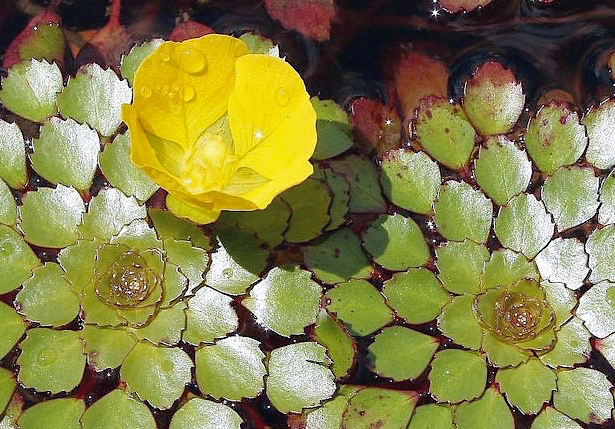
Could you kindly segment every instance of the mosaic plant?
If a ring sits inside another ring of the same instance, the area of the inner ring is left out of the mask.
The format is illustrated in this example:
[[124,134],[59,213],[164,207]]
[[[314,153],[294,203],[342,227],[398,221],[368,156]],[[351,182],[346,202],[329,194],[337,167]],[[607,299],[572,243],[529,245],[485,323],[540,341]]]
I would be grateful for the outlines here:
[[[615,362],[615,176],[615,101],[609,99],[583,112],[563,99],[527,100],[523,83],[503,61],[486,58],[465,81],[463,98],[449,99],[446,65],[416,51],[402,57],[389,93],[395,103],[357,97],[348,107],[314,96],[309,100],[316,115],[317,144],[311,159],[313,175],[273,199],[262,211],[222,211],[217,220],[174,204],[154,181],[131,161],[131,136],[122,120],[121,106],[130,104],[136,91],[135,74],[143,59],[160,54],[161,39],[152,39],[121,53],[117,69],[87,63],[71,76],[65,74],[61,55],[65,42],[58,23],[36,29],[48,33],[45,45],[25,45],[1,82],[0,103],[6,111],[0,124],[0,429],[190,428],[233,429],[257,427],[257,403],[281,417],[289,429],[514,429],[516,420],[530,421],[531,429],[570,429],[613,425],[614,402],[611,375]],[[284,46],[247,32],[240,38],[250,52],[283,59]],[[174,100],[181,110],[195,98],[188,95]],[[604,366],[587,365],[590,356],[598,356]],[[326,30],[313,38],[329,38]]]

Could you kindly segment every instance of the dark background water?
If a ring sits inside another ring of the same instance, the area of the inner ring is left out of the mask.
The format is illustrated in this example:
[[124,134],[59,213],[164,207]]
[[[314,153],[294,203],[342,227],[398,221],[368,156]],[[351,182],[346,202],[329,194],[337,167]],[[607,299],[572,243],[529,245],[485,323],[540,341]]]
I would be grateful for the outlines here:
[[[281,46],[282,52],[303,75],[311,94],[334,99],[345,106],[357,96],[368,96],[386,101],[387,90],[400,53],[417,49],[442,60],[449,66],[449,93],[454,100],[461,95],[464,82],[476,65],[488,58],[497,58],[513,69],[523,82],[530,111],[534,108],[542,95],[551,90],[560,89],[568,92],[581,111],[613,94],[613,85],[605,63],[607,52],[615,47],[615,0],[560,0],[548,5],[529,0],[495,0],[485,8],[474,12],[451,15],[440,9],[430,0],[338,0],[339,13],[333,24],[331,41],[319,44],[286,29],[270,18],[260,1],[244,0],[213,0],[205,4],[187,0],[122,0],[121,23],[135,41],[167,36],[175,26],[178,18],[186,15],[223,33],[240,33],[248,29],[270,37]],[[107,0],[65,0],[60,2],[58,10],[66,29],[74,33],[102,27],[106,22]],[[45,1],[2,0],[0,7],[0,54],[4,51],[40,6],[47,6]],[[232,405],[246,421],[245,428],[285,427],[287,417],[276,412],[265,397],[261,397]],[[431,402],[426,374],[414,382],[394,383],[373,375],[366,359],[360,359],[347,382],[421,392],[420,404]],[[82,383],[73,394],[85,398],[89,405],[119,384],[119,371],[112,370],[97,374],[88,369]],[[236,301],[235,306],[242,322],[238,333],[259,338],[265,351],[305,338],[286,339],[262,330],[254,322],[253,316]],[[615,384],[615,372],[595,350],[586,366],[593,367],[607,374],[610,381]],[[441,336],[434,322],[412,328],[440,338],[441,348],[453,347],[450,341]],[[160,428],[167,427],[174,409],[163,412],[153,410]],[[437,233],[426,227],[427,219],[412,215],[421,225],[428,240],[441,240]],[[28,406],[48,396],[21,389]],[[518,429],[528,429],[532,420],[515,412]],[[17,352],[12,352],[0,364],[5,367],[14,368]],[[386,271],[377,271],[372,280],[377,286],[390,276]],[[359,349],[363,357],[372,337],[359,339]],[[53,260],[55,256],[40,248],[39,255],[46,260]],[[68,73],[80,66],[81,59],[67,64]],[[3,301],[10,303],[14,297],[14,293],[0,296]],[[584,229],[576,229],[570,233],[585,237]],[[194,357],[194,348],[186,344],[183,348]],[[492,367],[488,383],[493,383],[495,371]],[[199,393],[194,382],[188,390]],[[77,324],[68,328],[80,329]]]

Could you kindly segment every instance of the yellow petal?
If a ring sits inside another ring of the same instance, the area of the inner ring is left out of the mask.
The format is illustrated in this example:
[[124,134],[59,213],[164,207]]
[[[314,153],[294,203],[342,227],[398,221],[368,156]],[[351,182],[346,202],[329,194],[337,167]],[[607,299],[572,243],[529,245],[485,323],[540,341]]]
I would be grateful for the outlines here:
[[220,216],[220,211],[211,210],[211,208],[194,206],[168,193],[166,200],[166,204],[168,209],[177,216],[186,218],[198,224],[206,224],[214,222]]
[[280,59],[268,56],[251,54],[243,56],[236,61],[236,77],[235,86],[229,100],[229,123],[234,141],[235,155],[241,158],[238,168],[250,169],[270,180],[265,184],[240,196],[252,202],[259,208],[265,208],[277,194],[305,180],[313,171],[309,159],[314,151],[317,137],[316,130],[316,115],[301,77],[289,64]]
[[183,42],[165,42],[153,53],[145,59],[136,72],[134,84],[134,98],[133,105],[141,125],[146,131],[162,139],[177,143],[187,151],[201,133],[227,112],[228,97],[234,83],[234,65],[237,58],[247,53],[248,49],[244,42],[236,38],[217,34],[210,34],[200,38],[187,40]]

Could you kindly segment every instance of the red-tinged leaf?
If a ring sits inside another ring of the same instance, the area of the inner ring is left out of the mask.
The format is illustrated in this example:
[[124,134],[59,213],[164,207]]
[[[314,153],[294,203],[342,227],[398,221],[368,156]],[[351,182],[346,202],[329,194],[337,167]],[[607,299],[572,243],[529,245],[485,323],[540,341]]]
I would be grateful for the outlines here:
[[383,104],[379,101],[366,98],[359,98],[352,101],[350,119],[354,127],[357,141],[361,149],[364,153],[369,154],[375,151],[379,156],[400,145],[401,131],[401,121],[398,114],[392,107]]
[[103,27],[82,47],[77,56],[75,64],[80,65],[95,62],[103,66],[111,66],[117,70],[120,63],[122,53],[128,52],[133,43],[133,39],[121,24],[120,19],[121,0],[112,0],[110,16],[108,23]]
[[471,11],[479,7],[483,7],[489,4],[493,0],[439,0],[440,6],[452,13],[464,11]]
[[45,59],[51,62],[55,61],[61,65],[63,64],[65,45],[65,40],[63,32],[60,26],[61,22],[60,17],[50,10],[46,10],[33,17],[19,35],[11,42],[6,51],[3,58],[3,67],[8,69],[15,64],[34,58],[40,60]]
[[169,36],[169,40],[177,42],[185,41],[185,40],[193,38],[197,38],[207,34],[210,34],[215,32],[212,28],[208,26],[195,21],[186,21],[177,25],[174,29]]
[[413,52],[404,56],[401,60],[397,71],[396,82],[397,96],[400,101],[404,116],[408,120],[413,118],[422,98],[430,96],[446,97],[447,93],[448,74],[447,67],[441,62],[430,58],[423,54],[417,52]]
[[331,21],[336,14],[336,6],[333,0],[265,0],[265,5],[269,14],[275,19],[280,21],[284,27],[291,30],[295,30],[307,37],[320,42],[326,41],[330,39]]

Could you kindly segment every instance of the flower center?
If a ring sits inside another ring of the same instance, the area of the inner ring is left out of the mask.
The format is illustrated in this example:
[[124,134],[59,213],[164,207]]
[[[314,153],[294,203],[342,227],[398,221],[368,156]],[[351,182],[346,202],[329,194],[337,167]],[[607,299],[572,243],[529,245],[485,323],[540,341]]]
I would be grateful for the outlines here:
[[142,265],[134,263],[126,267],[122,267],[119,271],[114,269],[110,277],[110,293],[118,305],[124,305],[127,303],[136,303],[144,300],[148,294],[148,288],[147,277],[145,269]]
[[528,340],[534,338],[541,333],[538,328],[540,321],[542,311],[546,304],[538,300],[519,293],[506,293],[499,298],[495,304],[495,314],[494,327],[495,333],[504,339],[513,342]]

